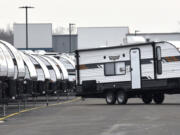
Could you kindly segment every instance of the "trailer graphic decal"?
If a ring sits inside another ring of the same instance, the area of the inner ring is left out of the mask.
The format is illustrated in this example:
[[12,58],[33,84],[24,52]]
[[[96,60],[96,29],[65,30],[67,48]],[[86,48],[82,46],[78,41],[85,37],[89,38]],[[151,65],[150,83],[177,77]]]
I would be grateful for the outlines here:
[[98,63],[93,63],[95,64],[90,64],[80,65],[80,70],[87,69],[99,68],[103,68],[102,64]]
[[[99,68],[103,68],[103,65],[107,63],[113,63],[111,62],[108,62],[104,63],[98,63],[84,64],[80,65],[80,70],[89,69]],[[175,62],[180,61],[180,56],[167,56],[169,57],[164,57],[162,58],[162,62]],[[151,58],[147,59],[141,59],[141,64],[149,64],[153,63],[153,59]],[[113,61],[116,62],[125,62],[125,65],[128,66],[130,65],[130,60],[126,60],[128,61]]]
[[120,57],[120,55],[116,56],[109,56],[109,60],[118,60]]
[[180,61],[180,56],[173,56],[169,57],[165,57],[164,59],[168,62]]

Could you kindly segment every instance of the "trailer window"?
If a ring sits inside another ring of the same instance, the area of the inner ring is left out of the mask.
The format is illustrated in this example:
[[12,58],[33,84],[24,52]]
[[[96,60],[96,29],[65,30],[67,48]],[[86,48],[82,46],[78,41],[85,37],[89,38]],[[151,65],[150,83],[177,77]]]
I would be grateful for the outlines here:
[[157,74],[162,74],[162,68],[161,55],[161,49],[158,45],[158,47],[156,47],[156,51],[157,61]]
[[108,76],[116,74],[115,73],[115,64],[113,63],[107,63],[104,65],[105,75],[107,75]]
[[115,63],[106,63],[104,66],[104,72],[106,76],[122,75],[126,74],[126,71],[125,62],[117,62]]
[[159,46],[156,48],[157,56],[157,60],[161,60],[161,48]]
[[126,71],[125,62],[119,62],[115,63],[115,74],[117,75],[121,75],[126,74]]

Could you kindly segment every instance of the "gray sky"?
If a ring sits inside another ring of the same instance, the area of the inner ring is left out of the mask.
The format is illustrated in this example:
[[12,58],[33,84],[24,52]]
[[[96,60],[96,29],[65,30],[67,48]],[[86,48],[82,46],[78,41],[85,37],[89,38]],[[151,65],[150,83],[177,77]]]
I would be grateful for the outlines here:
[[54,27],[60,26],[67,27],[69,22],[76,23],[77,27],[81,27],[88,26],[86,27],[97,26],[130,26],[130,32],[134,32],[135,30],[139,30],[142,32],[180,32],[180,0],[0,0],[0,18],[1,16],[0,26],[1,28],[6,27],[9,23],[12,27],[13,22],[20,23],[25,23],[25,13],[23,9],[18,9],[19,6],[28,5],[34,6],[35,9],[29,9],[29,22],[36,23],[53,23]]

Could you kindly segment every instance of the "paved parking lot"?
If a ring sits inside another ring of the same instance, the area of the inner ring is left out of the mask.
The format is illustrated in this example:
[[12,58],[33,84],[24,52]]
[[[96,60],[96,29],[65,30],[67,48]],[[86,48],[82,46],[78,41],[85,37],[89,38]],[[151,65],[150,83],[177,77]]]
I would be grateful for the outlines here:
[[106,105],[104,99],[88,99],[84,101],[80,100],[72,103],[63,104],[46,108],[35,110],[18,115],[7,119],[4,123],[0,124],[0,135],[146,135],[179,135],[180,131],[180,95],[166,96],[165,104],[161,105],[143,105],[140,99],[130,99],[127,105]]
[[44,95],[43,97],[33,98],[29,97],[28,99],[24,100],[12,100],[7,103],[9,104],[5,104],[5,106],[3,106],[1,103],[0,106],[0,121],[3,116],[4,116],[4,112],[3,107],[6,107],[5,108],[5,114],[6,116],[10,114],[16,113],[17,112],[25,110],[23,109],[28,109],[44,106],[46,106],[48,103],[49,105],[59,103],[66,101],[67,101],[74,98],[74,96],[62,96],[58,97],[56,96],[52,96],[48,97],[48,101],[47,99]]

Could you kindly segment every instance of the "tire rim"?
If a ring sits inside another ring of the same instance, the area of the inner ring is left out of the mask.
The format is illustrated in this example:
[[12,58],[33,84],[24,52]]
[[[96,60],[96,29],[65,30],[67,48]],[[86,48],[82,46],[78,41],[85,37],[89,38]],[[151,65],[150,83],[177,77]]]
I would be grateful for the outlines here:
[[118,100],[121,104],[122,103],[124,99],[124,95],[121,93],[119,93],[118,96]]
[[109,103],[112,102],[113,98],[113,94],[109,93],[107,95],[107,100]]

